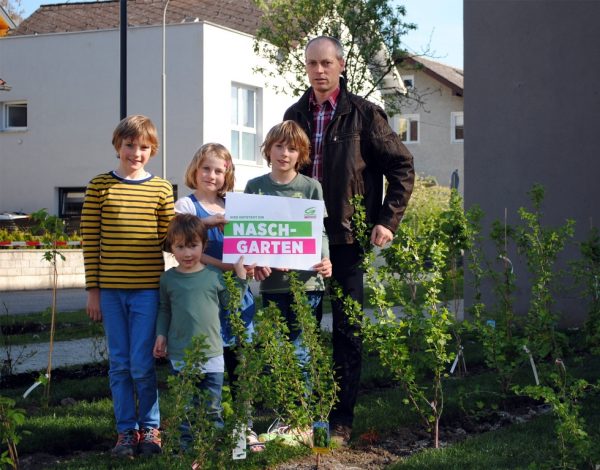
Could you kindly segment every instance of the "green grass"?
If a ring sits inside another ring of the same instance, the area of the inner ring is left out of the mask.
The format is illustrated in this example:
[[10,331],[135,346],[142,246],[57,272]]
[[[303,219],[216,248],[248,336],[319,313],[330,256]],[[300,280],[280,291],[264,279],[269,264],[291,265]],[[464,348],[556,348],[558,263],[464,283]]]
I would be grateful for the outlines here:
[[[39,386],[28,400],[21,399],[22,393],[35,379],[19,387],[3,387],[1,394],[17,399],[17,406],[26,409],[27,417],[18,451],[23,455],[41,452],[61,456],[61,463],[57,467],[70,469],[155,468],[190,468],[191,461],[166,455],[150,459],[116,460],[108,455],[116,437],[108,380],[105,373],[101,377],[56,379],[52,382],[50,406],[46,408],[40,405],[43,388]],[[391,468],[424,469],[479,469],[548,468],[559,459],[554,416],[546,414],[524,424],[513,425],[494,432],[470,436],[466,440],[438,450],[429,449],[403,459]],[[375,354],[369,354],[364,357],[359,398],[352,438],[357,444],[363,435],[374,435],[383,440],[402,428],[412,430],[423,429],[419,419],[409,406],[402,404],[406,394],[393,382],[390,373],[381,366]],[[496,375],[484,366],[481,348],[467,334],[462,337],[469,374],[465,377],[450,376],[444,380],[445,401],[441,425],[473,422],[496,409],[502,409],[507,402],[520,399],[500,395]],[[273,467],[277,463],[310,453],[307,448],[293,448],[269,444],[266,452],[249,455],[247,460],[232,462],[231,468],[258,469]],[[596,383],[600,375],[600,357],[572,353],[564,361],[570,374]],[[174,394],[165,386],[169,368],[163,361],[158,367],[163,424],[167,429],[179,419],[174,414]],[[582,415],[593,443],[600,441],[600,398],[596,393],[583,400]],[[253,424],[258,433],[264,431],[274,416],[267,410],[258,410]],[[515,375],[515,382],[524,385],[533,383],[531,368],[526,364]],[[59,316],[64,326],[87,319],[82,311]],[[592,456],[593,462],[600,463],[600,452],[593,448]],[[38,319],[40,315],[22,316],[24,323]],[[61,400],[68,397],[75,401],[73,405],[61,404]],[[576,335],[572,335],[572,344],[580,343]]]
[[[49,312],[22,315],[14,315],[6,314],[0,315],[0,327],[2,331],[0,338],[0,346],[9,345],[16,346],[25,344],[49,342],[51,316]],[[104,335],[102,323],[92,322],[83,310],[58,313],[56,320],[55,341],[64,341]]]
[[[558,460],[558,445],[554,430],[554,419],[549,413],[523,424],[516,424],[499,430],[472,437],[450,447],[436,450],[430,449],[414,455],[389,468],[392,469],[409,469],[413,470],[424,469],[462,470],[467,469],[526,469],[553,468],[552,463]],[[596,395],[585,400],[582,413],[586,419],[586,429],[590,434],[591,443],[600,441],[600,404]],[[596,463],[600,462],[600,450],[592,445],[592,461]]]
[[[16,398],[19,406],[27,410],[27,420],[21,431],[27,431],[19,445],[20,455],[41,452],[62,456],[59,467],[71,469],[148,468],[190,468],[190,461],[163,456],[150,459],[118,460],[111,458],[108,451],[114,445],[115,433],[107,376],[82,379],[65,379],[53,382],[51,405],[48,409],[39,405],[42,389],[37,389],[29,400],[21,400],[20,395],[26,387],[3,389],[2,394]],[[557,458],[553,418],[548,414],[525,424],[515,425],[493,432],[471,437],[448,448],[424,451],[403,460],[393,468],[423,469],[516,468],[537,468]],[[382,438],[400,428],[416,429],[420,426],[417,418],[410,408],[402,403],[406,395],[392,383],[391,378],[374,356],[367,356],[364,362],[361,391],[358,402],[353,436],[357,442],[362,434],[374,432]],[[490,370],[462,378],[448,378],[444,384],[446,395],[445,408],[442,423],[464,419],[465,414],[481,411],[474,403],[483,402],[483,412],[501,404],[494,375]],[[232,463],[232,468],[266,468],[296,456],[308,454],[309,450],[269,445],[265,453],[249,455],[248,460]],[[587,428],[596,442],[600,437],[600,402],[593,396],[584,401],[584,413]],[[173,394],[164,387],[168,373],[167,366],[163,363],[158,369],[161,388],[161,410],[164,424],[173,423]],[[591,357],[574,365],[569,365],[577,375],[587,374],[589,379],[597,378],[600,367],[600,357]],[[267,413],[258,413],[255,425],[258,431],[263,431],[273,417]],[[530,372],[525,368],[518,377],[519,382],[531,382]],[[60,405],[61,398],[71,397],[77,402],[72,405]],[[466,410],[459,400],[461,394],[467,397],[464,401],[473,407]],[[596,461],[600,463],[600,456],[595,454]]]

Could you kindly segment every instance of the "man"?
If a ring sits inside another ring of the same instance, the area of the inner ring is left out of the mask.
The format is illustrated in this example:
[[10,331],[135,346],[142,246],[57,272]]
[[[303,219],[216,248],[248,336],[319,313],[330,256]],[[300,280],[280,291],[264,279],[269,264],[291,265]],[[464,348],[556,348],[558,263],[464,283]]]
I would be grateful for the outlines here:
[[[351,220],[354,210],[349,201],[351,197],[361,194],[366,210],[367,222],[373,226],[370,240],[375,246],[382,247],[392,240],[411,195],[414,181],[413,157],[389,126],[386,115],[381,108],[347,91],[344,76],[345,62],[341,42],[331,37],[321,36],[311,40],[305,49],[306,71],[311,86],[298,101],[285,112],[284,119],[297,121],[311,138],[311,165],[302,171],[321,182],[328,216],[325,223],[330,245],[330,258],[333,265],[333,278],[341,287],[345,294],[363,304],[363,271],[360,266],[362,251],[353,234]],[[333,358],[340,385],[339,401],[330,415],[331,437],[339,444],[346,445],[350,438],[360,379],[362,344],[358,327],[350,324],[341,302],[335,300],[332,305],[333,315]],[[383,203],[383,176],[387,179],[388,185]]]

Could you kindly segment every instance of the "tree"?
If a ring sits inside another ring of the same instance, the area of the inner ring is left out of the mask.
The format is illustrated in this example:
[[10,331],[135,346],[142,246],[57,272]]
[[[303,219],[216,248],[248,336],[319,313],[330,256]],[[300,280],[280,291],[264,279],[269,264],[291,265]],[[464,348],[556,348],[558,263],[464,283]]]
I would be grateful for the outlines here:
[[19,24],[23,20],[24,10],[22,7],[22,0],[0,0],[0,4],[5,11],[16,24]]
[[304,49],[309,39],[319,35],[326,35],[338,38],[344,47],[349,90],[367,98],[378,91],[382,92],[387,110],[398,111],[404,90],[397,81],[385,79],[394,75],[399,76],[395,70],[396,62],[407,55],[402,46],[401,37],[411,30],[416,29],[416,25],[404,22],[405,8],[401,6],[392,6],[388,0],[253,0],[263,14],[255,39],[254,48],[256,53],[267,60],[275,68],[257,67],[257,71],[270,78],[284,77],[286,84],[276,89],[280,92],[284,89],[298,97],[306,88],[304,64]]

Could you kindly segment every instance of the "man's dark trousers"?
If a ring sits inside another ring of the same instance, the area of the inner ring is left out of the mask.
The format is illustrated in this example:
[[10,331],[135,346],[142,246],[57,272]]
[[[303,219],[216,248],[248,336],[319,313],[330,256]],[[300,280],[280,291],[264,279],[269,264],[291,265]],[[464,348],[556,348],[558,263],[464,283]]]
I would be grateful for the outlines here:
[[[350,323],[341,301],[332,301],[333,332],[332,336],[334,368],[340,389],[338,393],[339,402],[335,406],[330,417],[331,425],[340,424],[352,426],[355,405],[357,400],[361,371],[362,355],[362,336],[355,334],[360,332],[360,327]],[[348,244],[346,245],[330,245],[330,257],[333,267],[332,277],[335,285],[341,287],[345,297],[349,296],[362,306],[364,293],[363,280],[363,271],[360,265],[362,258],[362,250],[358,244]]]

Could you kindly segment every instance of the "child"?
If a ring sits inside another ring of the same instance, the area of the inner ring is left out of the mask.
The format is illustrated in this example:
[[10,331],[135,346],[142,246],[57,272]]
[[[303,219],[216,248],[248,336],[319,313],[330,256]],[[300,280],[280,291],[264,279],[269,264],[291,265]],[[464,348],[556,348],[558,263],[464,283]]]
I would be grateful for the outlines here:
[[115,170],[96,176],[87,186],[82,213],[81,225],[87,294],[87,314],[93,321],[103,321],[109,352],[109,376],[118,436],[117,443],[111,454],[118,456],[131,456],[137,453],[152,454],[161,452],[160,423],[157,383],[152,353],[159,296],[159,278],[164,269],[162,246],[173,211],[173,190],[170,182],[146,172],[145,166],[158,149],[157,129],[148,117],[134,114],[122,120],[114,130],[112,143],[118,154],[118,164]]
[[[309,139],[299,125],[292,121],[284,121],[270,130],[262,146],[263,155],[271,168],[271,173],[250,180],[245,189],[246,193],[322,200],[322,188],[318,181],[298,173],[299,168],[310,162],[309,151]],[[261,280],[260,289],[265,307],[271,301],[275,303],[283,315],[290,330],[290,340],[294,343],[297,356],[302,366],[306,364],[308,354],[303,345],[295,314],[292,309],[293,297],[289,289],[289,277],[286,270],[271,270],[268,266],[256,269],[257,279]],[[323,229],[322,256],[321,262],[312,267],[314,271],[298,271],[299,280],[303,281],[309,302],[316,316],[318,308],[323,299],[324,287],[323,277],[330,277],[332,273],[332,265],[328,257],[328,238]]]
[[[226,220],[223,214],[225,210],[225,193],[234,189],[234,167],[230,153],[223,145],[215,143],[207,143],[196,152],[185,173],[185,183],[189,188],[194,189],[193,193],[178,200],[175,204],[175,212],[194,214],[201,218],[208,227],[208,241],[202,258],[202,262],[216,267],[223,271],[232,270],[234,265],[222,262],[223,246],[223,234],[221,229]],[[221,321],[225,364],[230,384],[236,381],[235,370],[237,366],[237,359],[233,348],[235,341],[228,318],[229,314],[228,310],[221,310]],[[241,317],[246,326],[248,337],[252,335],[255,310],[255,304],[252,292],[248,289],[242,300],[241,309]]]
[[[208,415],[217,428],[223,427],[221,399],[224,371],[224,362],[219,311],[227,305],[229,295],[221,271],[216,267],[202,263],[203,252],[208,243],[208,237],[205,225],[199,218],[191,214],[178,214],[173,218],[169,227],[165,244],[166,249],[173,253],[179,265],[166,271],[160,278],[160,305],[156,329],[156,337],[153,354],[156,358],[168,356],[175,371],[182,370],[185,349],[190,348],[193,336],[204,335],[207,341],[206,362],[200,365],[205,376],[198,386],[209,393]],[[240,280],[242,295],[246,287],[246,270],[241,257],[232,267]],[[181,426],[182,432],[182,446],[185,450],[191,442],[192,437],[189,428],[189,423],[184,421]]]

